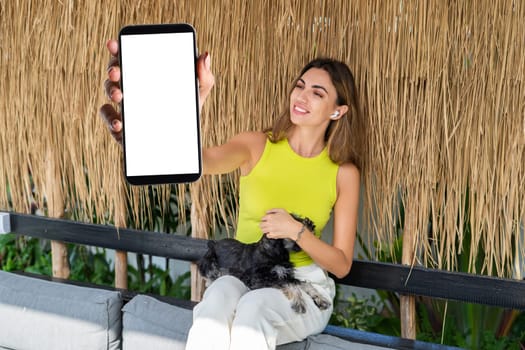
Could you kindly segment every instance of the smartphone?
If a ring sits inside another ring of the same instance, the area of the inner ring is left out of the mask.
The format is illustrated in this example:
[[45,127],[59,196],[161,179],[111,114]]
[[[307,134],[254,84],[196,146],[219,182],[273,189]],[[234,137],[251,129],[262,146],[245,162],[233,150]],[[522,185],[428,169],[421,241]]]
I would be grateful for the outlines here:
[[199,179],[202,171],[200,134],[198,81],[196,68],[197,50],[195,29],[190,24],[180,23],[175,24],[133,25],[123,27],[119,33],[119,45],[122,95],[121,110],[123,125],[124,170],[127,181],[133,185],[145,185],[192,182]]

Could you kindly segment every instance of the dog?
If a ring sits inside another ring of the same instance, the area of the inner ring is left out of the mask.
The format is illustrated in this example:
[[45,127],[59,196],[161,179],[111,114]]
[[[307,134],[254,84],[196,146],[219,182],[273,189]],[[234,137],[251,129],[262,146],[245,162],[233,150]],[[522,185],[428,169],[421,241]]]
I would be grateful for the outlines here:
[[[295,279],[293,264],[289,260],[289,251],[300,251],[301,249],[294,241],[287,239],[269,239],[264,234],[258,242],[250,244],[245,244],[230,238],[208,241],[208,250],[205,254],[197,263],[198,268],[203,277],[210,283],[220,277],[226,275],[230,275],[240,279],[249,289],[269,288],[279,288],[291,302],[292,309],[299,313],[306,313],[306,305],[301,290],[306,292],[320,309],[324,310],[330,307],[331,302],[319,293],[311,283]],[[313,233],[315,226],[309,218],[301,218],[294,214],[293,217],[304,224]]]

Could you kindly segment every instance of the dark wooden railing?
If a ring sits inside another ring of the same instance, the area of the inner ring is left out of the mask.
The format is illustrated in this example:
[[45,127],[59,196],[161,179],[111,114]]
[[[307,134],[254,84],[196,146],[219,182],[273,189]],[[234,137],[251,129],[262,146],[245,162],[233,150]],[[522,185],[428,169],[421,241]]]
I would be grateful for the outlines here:
[[[488,305],[512,309],[525,310],[525,281],[454,272],[395,264],[355,260],[349,275],[341,279],[334,278],[336,283],[378,290],[384,290],[401,294],[420,296]],[[16,213],[0,213],[0,223],[7,224],[9,232],[39,238],[145,254],[187,261],[196,261],[206,252],[206,240],[177,235],[120,228],[105,225],[89,224]],[[423,350],[456,348],[364,332],[350,330],[329,326],[325,332],[361,342],[398,349],[419,349]]]

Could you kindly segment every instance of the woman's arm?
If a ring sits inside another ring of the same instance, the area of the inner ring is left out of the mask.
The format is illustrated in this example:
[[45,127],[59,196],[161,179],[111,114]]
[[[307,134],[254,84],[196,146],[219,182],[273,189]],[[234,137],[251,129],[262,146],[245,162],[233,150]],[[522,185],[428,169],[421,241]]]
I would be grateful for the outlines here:
[[[315,236],[312,232],[305,230],[296,242],[319,266],[340,278],[348,274],[352,265],[357,225],[360,183],[359,171],[354,165],[346,164],[340,167],[337,177],[337,198],[334,208],[334,232],[332,245],[328,244]],[[283,209],[272,209],[262,218],[261,229],[268,234],[268,238],[287,238],[295,240],[303,224],[296,221]]]
[[326,262],[328,270],[338,277],[341,278],[347,275],[351,268],[353,260],[358,218],[360,186],[360,177],[359,170],[352,163],[341,166],[337,179],[338,194],[336,203],[334,207],[333,248],[337,252],[337,257]]
[[226,143],[222,145],[204,149],[203,152],[203,174],[221,174],[228,173],[240,168],[243,175],[247,174],[255,164],[263,150],[266,139],[266,135],[261,132],[243,132],[233,137]]
[[[263,149],[266,136],[262,133],[241,133],[223,145],[209,148],[203,150],[203,174],[218,174],[227,173],[235,170],[240,167],[242,172],[248,172],[254,165],[253,158],[258,158],[258,153],[262,141]],[[106,94],[111,101],[115,103],[120,103],[122,98],[122,93],[120,89],[120,68],[118,64],[118,42],[115,40],[108,40],[106,45],[111,55],[111,58],[108,64],[108,78],[104,84]],[[216,81],[210,69],[210,58],[207,51],[197,59],[197,71],[199,79],[199,110],[201,110],[203,105]],[[122,142],[122,128],[121,115],[110,103],[103,105],[100,109],[100,113],[102,117],[106,122],[109,130],[113,137],[120,143]]]

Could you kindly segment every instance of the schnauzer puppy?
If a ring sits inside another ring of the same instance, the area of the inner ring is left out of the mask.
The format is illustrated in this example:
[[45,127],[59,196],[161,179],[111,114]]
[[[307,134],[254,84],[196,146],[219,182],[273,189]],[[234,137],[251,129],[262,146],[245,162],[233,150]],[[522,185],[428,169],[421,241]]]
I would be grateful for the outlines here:
[[[294,275],[294,268],[289,259],[289,251],[300,251],[301,249],[295,242],[288,239],[270,239],[263,235],[260,241],[250,244],[245,244],[233,239],[209,240],[208,245],[208,251],[197,263],[200,273],[210,282],[224,275],[230,275],[240,279],[249,289],[255,289],[271,287],[280,289],[292,303],[292,309],[300,314],[306,312],[305,302],[302,295],[301,290],[305,291],[313,300],[318,307],[322,310],[326,309],[331,305],[331,301],[322,296],[311,283],[298,280]],[[315,226],[309,218],[300,218],[294,215],[295,219],[303,223],[312,233]]]

